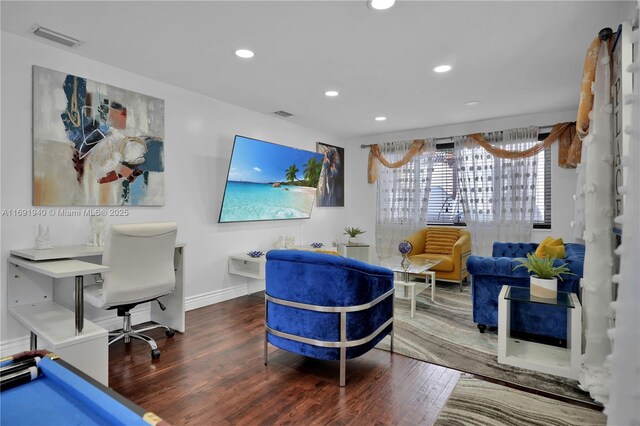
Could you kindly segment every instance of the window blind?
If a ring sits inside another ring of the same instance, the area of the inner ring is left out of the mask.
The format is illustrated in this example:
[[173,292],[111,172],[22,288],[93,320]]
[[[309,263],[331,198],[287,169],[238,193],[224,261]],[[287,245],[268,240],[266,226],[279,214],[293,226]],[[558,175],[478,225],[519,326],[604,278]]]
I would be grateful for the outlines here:
[[[429,195],[428,216],[428,223],[435,225],[464,225],[464,215],[460,199],[456,167],[453,161],[454,155],[453,144],[446,143],[437,145],[437,153],[431,180],[431,190]],[[536,199],[536,210],[534,214],[534,228],[551,228],[551,151],[548,149],[537,154],[537,178],[535,195]],[[420,163],[420,182],[424,185],[426,174],[426,162]],[[548,135],[540,135],[541,141]]]

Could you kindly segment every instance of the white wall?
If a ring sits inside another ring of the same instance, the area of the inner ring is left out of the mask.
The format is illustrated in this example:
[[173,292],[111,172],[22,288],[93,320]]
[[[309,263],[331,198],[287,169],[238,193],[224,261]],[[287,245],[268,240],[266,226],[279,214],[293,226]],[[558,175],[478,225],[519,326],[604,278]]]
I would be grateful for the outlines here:
[[[217,222],[234,136],[237,134],[314,151],[316,140],[344,147],[341,141],[329,135],[293,124],[279,118],[254,112],[69,53],[25,38],[2,32],[1,51],[1,187],[0,208],[5,209],[32,208],[32,136],[31,132],[32,64],[73,74],[164,99],[166,111],[165,120],[165,206],[157,208],[141,207],[129,209],[129,218],[108,217],[107,223],[137,222],[170,220],[178,222],[178,240],[186,243],[185,276],[187,300],[200,296],[200,303],[236,296],[248,290],[246,286],[256,284],[243,278],[227,274],[227,258],[229,254],[257,249],[267,250],[279,235],[294,235],[297,242],[332,241],[345,225],[346,208],[314,208],[311,220],[301,220],[223,224]],[[37,225],[41,223],[51,227],[51,237],[54,245],[82,244],[88,240],[89,230],[88,218],[64,217],[49,217],[43,218],[2,216],[1,223],[2,278],[0,314],[2,342],[28,334],[6,311],[6,258],[10,249],[33,247],[37,234]],[[87,309],[87,316],[106,314]],[[185,78],[188,78],[189,64],[185,64]]]
[[[376,199],[376,184],[367,184],[367,173],[368,149],[361,149],[359,145],[434,137],[445,137],[536,125],[541,126],[551,125],[560,122],[575,121],[578,110],[550,113],[525,115],[482,121],[419,129],[360,138],[350,140],[346,143],[350,150],[349,166],[346,171],[346,179],[349,183],[347,201],[349,206],[347,220],[351,226],[359,226],[370,231],[361,238],[371,244],[375,243]],[[573,198],[577,177],[575,169],[564,169],[557,166],[558,149],[555,143],[552,148],[552,230],[535,230],[532,238],[533,242],[538,242],[548,235],[560,237],[566,242],[575,242],[570,224],[573,219],[574,203]]]

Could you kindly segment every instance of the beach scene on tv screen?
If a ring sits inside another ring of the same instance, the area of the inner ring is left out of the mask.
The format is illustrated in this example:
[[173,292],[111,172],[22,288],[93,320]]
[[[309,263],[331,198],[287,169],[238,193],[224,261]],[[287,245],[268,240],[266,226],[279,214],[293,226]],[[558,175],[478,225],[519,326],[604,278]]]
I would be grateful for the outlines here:
[[324,155],[322,154],[243,137],[236,135],[219,222],[229,222],[309,218],[314,203],[318,181],[320,177]]

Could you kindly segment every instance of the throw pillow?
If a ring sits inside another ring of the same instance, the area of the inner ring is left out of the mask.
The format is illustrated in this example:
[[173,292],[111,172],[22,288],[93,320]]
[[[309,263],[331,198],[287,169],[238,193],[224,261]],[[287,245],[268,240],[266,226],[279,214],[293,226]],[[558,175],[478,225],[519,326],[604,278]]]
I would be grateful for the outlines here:
[[437,228],[427,228],[425,240],[425,253],[438,254],[444,254],[451,255],[453,252],[453,247],[460,237],[460,231],[456,228],[447,229]]
[[535,255],[542,258],[547,258],[552,257],[556,258],[561,259],[565,258],[565,249],[563,241],[561,238],[547,237],[538,245],[538,247],[535,252]]
[[314,250],[315,252],[320,253],[329,254],[334,255],[341,256],[337,251],[329,250]]

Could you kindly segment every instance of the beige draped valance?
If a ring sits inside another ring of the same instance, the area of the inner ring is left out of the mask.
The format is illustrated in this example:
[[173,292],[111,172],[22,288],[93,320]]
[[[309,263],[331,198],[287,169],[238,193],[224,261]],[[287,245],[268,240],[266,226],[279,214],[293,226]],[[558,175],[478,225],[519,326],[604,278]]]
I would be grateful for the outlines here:
[[383,156],[378,145],[376,144],[370,146],[370,149],[368,161],[368,183],[372,183],[376,182],[378,174],[377,171],[377,163],[376,159],[385,166],[389,168],[398,168],[407,164],[414,156],[423,151],[426,146],[425,140],[418,139],[413,141],[406,154],[398,162],[391,163]]
[[514,151],[502,149],[492,145],[479,133],[469,135],[468,139],[473,141],[490,153],[496,157],[505,159],[522,158],[530,157],[537,154],[550,146],[567,132],[569,134],[566,137],[571,135],[571,128],[576,126],[572,123],[560,123],[555,125],[547,138],[532,147],[522,151]]
[[576,129],[578,135],[581,140],[588,134],[590,121],[588,114],[592,110],[593,100],[592,85],[595,80],[596,69],[601,40],[599,36],[596,36],[587,50],[583,67],[583,75],[581,83],[580,99],[577,116]]
[[[576,128],[575,123],[558,123],[553,128],[548,137],[534,146],[526,150],[520,151],[514,151],[502,149],[491,145],[480,133],[472,134],[467,136],[467,142],[477,144],[493,155],[499,158],[523,158],[533,156],[552,145],[555,141],[559,140],[562,147],[570,154],[572,148],[579,140],[576,135]],[[426,149],[426,145],[425,140],[414,140],[409,149],[402,159],[396,162],[391,163],[383,156],[378,145],[374,144],[370,146],[368,165],[368,183],[374,183],[377,179],[377,165],[378,161],[388,168],[396,168],[401,167],[409,162],[413,157]],[[572,161],[577,161],[574,165],[580,162],[580,149],[578,148],[574,153],[574,157]]]

